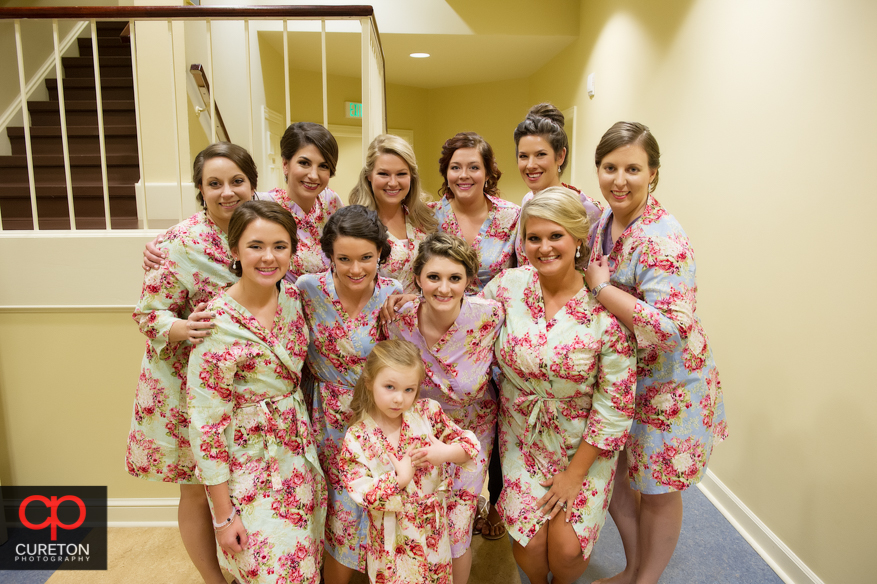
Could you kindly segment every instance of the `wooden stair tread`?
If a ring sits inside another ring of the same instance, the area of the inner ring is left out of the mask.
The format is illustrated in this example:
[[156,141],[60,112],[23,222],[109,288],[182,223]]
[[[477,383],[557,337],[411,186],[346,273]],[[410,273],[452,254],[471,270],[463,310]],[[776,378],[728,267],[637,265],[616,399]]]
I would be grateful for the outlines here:
[[[131,65],[131,58],[124,56],[99,56],[99,62],[101,66],[120,66]],[[62,62],[64,66],[87,66],[93,68],[93,56],[86,56],[84,57],[63,57]]]
[[[139,166],[139,157],[135,154],[106,154],[107,166]],[[54,167],[64,167],[63,155],[34,155],[33,160],[33,168]],[[100,156],[92,154],[70,155],[70,167],[100,167]],[[0,168],[26,168],[26,155],[6,155],[0,157]]]
[[[133,77],[101,77],[101,87],[133,87]],[[94,89],[95,83],[93,78],[72,77],[74,78],[64,78],[64,85],[65,89],[70,88],[87,88]],[[48,89],[57,89],[57,79],[51,78],[45,80]]]
[[[105,136],[124,136],[131,135],[136,136],[136,126],[132,125],[105,125],[104,130]],[[30,132],[31,138],[38,137],[61,137],[62,133],[60,127],[45,126],[30,126]],[[99,128],[87,126],[68,126],[67,131],[68,137],[93,136],[99,136]],[[24,137],[24,127],[8,127],[7,131],[10,138]]]
[[[97,103],[95,100],[69,100],[65,99],[65,109],[68,111],[88,111],[95,112]],[[102,100],[102,106],[104,111],[111,110],[134,110],[134,100]],[[28,107],[31,112],[36,111],[47,111],[56,112],[60,110],[58,101],[28,101]]]

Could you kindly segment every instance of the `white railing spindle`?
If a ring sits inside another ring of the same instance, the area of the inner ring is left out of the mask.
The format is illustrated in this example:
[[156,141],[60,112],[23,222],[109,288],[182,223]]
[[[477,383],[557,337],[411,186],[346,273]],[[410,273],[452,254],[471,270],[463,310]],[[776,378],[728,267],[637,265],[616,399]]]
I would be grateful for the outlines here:
[[[212,144],[217,142],[216,125],[216,113],[215,90],[215,84],[209,91],[209,108],[210,113],[209,117],[211,124],[211,137],[210,142]],[[208,78],[215,80],[213,64],[212,24],[210,19],[206,20],[206,29],[208,41]]]
[[248,103],[248,121],[249,143],[249,151],[251,155],[254,151],[254,139],[253,106],[252,85],[251,70],[250,47],[250,33],[249,20],[244,19],[245,43],[246,75],[246,80]]
[[180,135],[177,111],[177,91],[175,75],[175,52],[174,41],[173,20],[167,19],[171,60],[170,74],[171,76],[171,101],[172,121],[174,129],[174,157],[176,168],[176,175],[179,193],[179,214],[178,218],[181,222],[184,218],[183,201],[183,193],[182,186],[183,182],[182,173],[182,168],[180,160]]
[[321,47],[322,69],[322,94],[323,116],[323,126],[328,128],[328,103],[327,80],[327,63],[326,40],[326,19],[321,19]]
[[291,97],[289,71],[289,59],[288,34],[288,20],[284,19],[283,22],[283,45],[284,49],[283,54],[283,62],[285,85],[285,96],[286,128],[291,124],[291,105],[290,101]]
[[111,230],[110,198],[109,200],[108,178],[106,162],[105,127],[104,128],[100,71],[96,20],[91,19],[92,55],[94,68],[95,80],[96,102],[98,121],[98,133],[100,153],[100,158],[105,214],[106,229]]
[[30,131],[30,122],[29,113],[27,107],[27,101],[25,77],[21,39],[21,29],[20,20],[15,20],[14,24],[21,99],[22,114],[25,140],[26,154],[26,161],[29,181],[33,228],[35,230],[39,230],[39,224],[36,191],[33,164],[33,156]]
[[70,159],[66,115],[66,109],[63,82],[63,73],[61,63],[58,19],[52,19],[56,77],[58,81],[57,87],[62,139],[62,145],[68,206],[68,212],[71,230],[76,230],[76,224],[70,163]]
[[148,216],[148,198],[146,195],[146,181],[144,171],[142,139],[140,106],[139,101],[138,68],[136,46],[136,38],[135,34],[136,24],[134,21],[130,21],[129,27],[130,33],[131,56],[132,66],[132,78],[134,93],[134,100],[136,131],[137,135],[138,158],[140,181],[143,186],[143,203],[144,207],[143,220],[143,229],[149,229]]

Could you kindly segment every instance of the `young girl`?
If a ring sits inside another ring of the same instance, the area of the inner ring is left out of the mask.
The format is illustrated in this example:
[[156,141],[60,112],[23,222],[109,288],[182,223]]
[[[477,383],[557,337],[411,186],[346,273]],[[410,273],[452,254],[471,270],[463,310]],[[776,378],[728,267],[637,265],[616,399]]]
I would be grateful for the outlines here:
[[355,421],[347,431],[341,457],[342,475],[351,497],[366,509],[369,517],[367,570],[371,583],[426,582],[444,584],[452,583],[452,569],[446,499],[451,489],[452,479],[449,462],[469,470],[480,449],[480,444],[472,432],[462,430],[446,416],[436,401],[418,398],[425,371],[420,352],[411,342],[400,340],[389,340],[377,343],[368,358],[362,375],[356,385],[352,405]]

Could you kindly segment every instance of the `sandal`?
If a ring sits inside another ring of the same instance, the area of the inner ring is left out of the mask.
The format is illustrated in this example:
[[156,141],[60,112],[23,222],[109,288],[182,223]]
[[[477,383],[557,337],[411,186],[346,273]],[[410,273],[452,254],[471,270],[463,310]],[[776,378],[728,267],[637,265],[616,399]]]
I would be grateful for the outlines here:
[[498,540],[503,538],[508,534],[502,518],[498,518],[496,522],[491,522],[488,518],[489,516],[490,506],[485,500],[485,506],[483,509],[483,515],[484,523],[488,526],[490,533],[486,534],[482,532],[482,537],[487,540]]
[[472,528],[472,535],[482,535],[482,532],[486,523],[486,519],[488,514],[489,504],[487,500],[482,496],[478,496],[476,506],[476,512]]

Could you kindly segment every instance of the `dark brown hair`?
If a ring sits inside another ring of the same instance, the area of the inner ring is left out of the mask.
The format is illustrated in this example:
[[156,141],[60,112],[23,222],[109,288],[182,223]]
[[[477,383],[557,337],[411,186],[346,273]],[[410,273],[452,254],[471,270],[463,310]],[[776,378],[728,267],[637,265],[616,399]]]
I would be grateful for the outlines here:
[[361,205],[348,205],[333,213],[324,227],[320,242],[322,251],[331,260],[333,256],[335,240],[340,236],[352,237],[367,240],[375,244],[379,254],[379,264],[384,263],[391,253],[387,229],[380,220],[376,211],[367,208]]
[[203,208],[205,204],[200,188],[202,184],[204,166],[207,160],[219,157],[225,158],[236,164],[249,181],[252,189],[256,191],[258,174],[255,162],[247,150],[240,146],[227,142],[218,142],[207,147],[196,155],[193,165],[193,184],[199,189],[196,198]]
[[443,232],[437,232],[426,237],[419,247],[412,265],[413,274],[418,277],[421,275],[424,266],[432,257],[440,257],[448,259],[462,265],[468,280],[474,279],[477,274],[480,263],[478,252],[463,239],[457,236]]
[[616,149],[633,144],[641,146],[647,155],[649,168],[655,171],[655,176],[649,186],[649,193],[654,192],[659,180],[660,156],[659,145],[647,126],[637,122],[625,122],[621,121],[616,123],[606,131],[598,144],[595,153],[595,165],[599,168],[603,158]]
[[[249,224],[258,219],[262,219],[276,223],[285,228],[290,237],[292,255],[296,253],[298,244],[297,227],[294,218],[289,211],[274,201],[266,201],[255,200],[245,202],[235,210],[229,222],[228,239],[229,249],[233,250],[237,249],[241,236]],[[230,272],[238,277],[242,277],[242,269],[239,261],[235,261],[229,267]]]
[[557,158],[562,152],[566,149],[566,156],[559,170],[559,175],[564,171],[570,159],[570,151],[568,138],[564,128],[565,118],[561,111],[549,103],[541,103],[531,107],[525,119],[519,123],[514,132],[514,138],[517,154],[517,147],[521,138],[525,136],[539,136],[546,140],[554,151]]
[[325,160],[330,172],[330,177],[335,175],[339,152],[337,143],[333,135],[322,125],[310,122],[299,122],[291,124],[286,130],[280,140],[281,156],[285,161],[290,161],[300,149],[310,145],[315,146]]
[[478,134],[473,132],[460,132],[445,142],[442,148],[442,153],[439,161],[440,173],[444,180],[442,185],[439,189],[439,196],[454,197],[448,185],[447,175],[451,159],[456,150],[464,148],[475,148],[481,156],[486,176],[484,187],[484,193],[493,196],[499,196],[498,182],[502,174],[497,165],[493,151],[489,143]]

